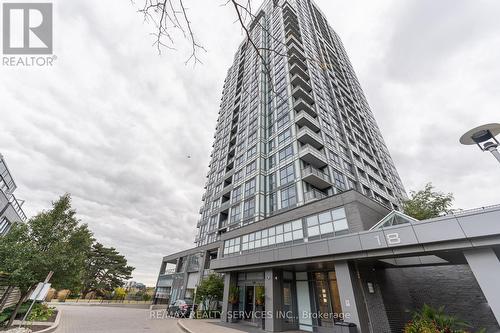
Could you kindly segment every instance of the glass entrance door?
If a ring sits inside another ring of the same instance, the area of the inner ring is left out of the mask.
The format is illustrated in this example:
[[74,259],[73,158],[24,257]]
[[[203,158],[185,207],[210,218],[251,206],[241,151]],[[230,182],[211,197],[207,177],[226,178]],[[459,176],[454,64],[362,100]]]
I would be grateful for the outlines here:
[[318,315],[315,325],[318,327],[318,332],[331,331],[331,327],[333,327],[334,323],[342,312],[341,308],[339,292],[338,290],[335,272],[318,272],[313,274],[313,285],[315,304],[316,308],[315,310]]
[[251,321],[254,316],[253,317],[254,307],[254,301],[255,303],[254,296],[255,292],[254,291],[255,287],[253,286],[246,286],[245,289],[245,320]]

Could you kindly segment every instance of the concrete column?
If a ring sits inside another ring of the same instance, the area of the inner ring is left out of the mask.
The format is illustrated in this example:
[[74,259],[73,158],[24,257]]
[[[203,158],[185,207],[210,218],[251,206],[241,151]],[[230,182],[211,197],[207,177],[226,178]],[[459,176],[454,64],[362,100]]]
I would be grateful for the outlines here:
[[237,282],[237,273],[226,272],[224,275],[224,282],[223,299],[222,306],[221,321],[224,322],[229,322],[231,318],[228,318],[228,311],[232,311],[231,305],[230,305],[228,300],[229,298],[229,294],[230,288],[231,286],[235,286]]
[[366,311],[364,305],[364,301],[361,295],[359,295],[359,289],[354,281],[356,281],[356,276],[354,270],[352,269],[347,261],[335,262],[335,269],[342,309],[343,312],[346,317],[345,321],[348,322],[355,323],[358,329],[358,332],[369,332],[366,315]]
[[282,319],[277,317],[278,312],[282,310],[282,275],[281,271],[271,269],[265,270],[265,280],[264,284],[265,290],[265,309],[266,313],[265,324],[265,331],[272,332],[277,332],[281,331],[282,327]]
[[499,259],[492,248],[484,248],[482,249],[476,249],[464,251],[464,255],[486,299],[496,319],[498,324],[500,324],[500,293],[498,289],[498,279],[500,276],[500,263]]

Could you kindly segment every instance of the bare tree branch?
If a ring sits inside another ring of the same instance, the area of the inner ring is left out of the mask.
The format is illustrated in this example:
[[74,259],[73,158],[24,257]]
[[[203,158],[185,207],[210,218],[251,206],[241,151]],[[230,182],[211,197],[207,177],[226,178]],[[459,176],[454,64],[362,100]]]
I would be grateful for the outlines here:
[[185,63],[187,64],[191,62],[195,65],[201,62],[199,55],[201,51],[206,52],[204,46],[197,40],[187,13],[188,9],[185,5],[183,0],[144,0],[144,6],[138,10],[144,17],[144,21],[149,23],[151,22],[155,25],[155,30],[152,34],[154,37],[153,47],[155,45],[160,55],[162,52],[162,48],[175,49],[175,41],[173,34],[177,31],[181,33],[191,44],[191,54]]

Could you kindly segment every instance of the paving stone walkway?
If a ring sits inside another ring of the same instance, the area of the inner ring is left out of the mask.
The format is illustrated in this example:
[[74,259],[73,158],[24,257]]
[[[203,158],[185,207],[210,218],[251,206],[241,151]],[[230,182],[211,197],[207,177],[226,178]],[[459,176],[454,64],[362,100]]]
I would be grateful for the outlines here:
[[177,319],[151,319],[151,315],[149,309],[143,309],[120,307],[90,306],[69,306],[61,305],[56,307],[62,310],[62,315],[59,327],[53,332],[58,333],[112,333],[116,332],[125,333],[139,333],[143,332],[154,333],[184,333],[177,325]]

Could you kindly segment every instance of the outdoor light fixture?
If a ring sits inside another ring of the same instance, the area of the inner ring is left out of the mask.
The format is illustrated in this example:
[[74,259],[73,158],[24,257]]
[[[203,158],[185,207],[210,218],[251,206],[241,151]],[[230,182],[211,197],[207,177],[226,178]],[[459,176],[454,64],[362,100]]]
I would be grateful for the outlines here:
[[496,123],[491,123],[474,128],[463,134],[459,140],[461,144],[466,145],[471,145],[475,144],[483,151],[489,151],[500,163],[500,152],[496,149],[500,144],[500,142],[494,137],[500,134],[500,124]]

